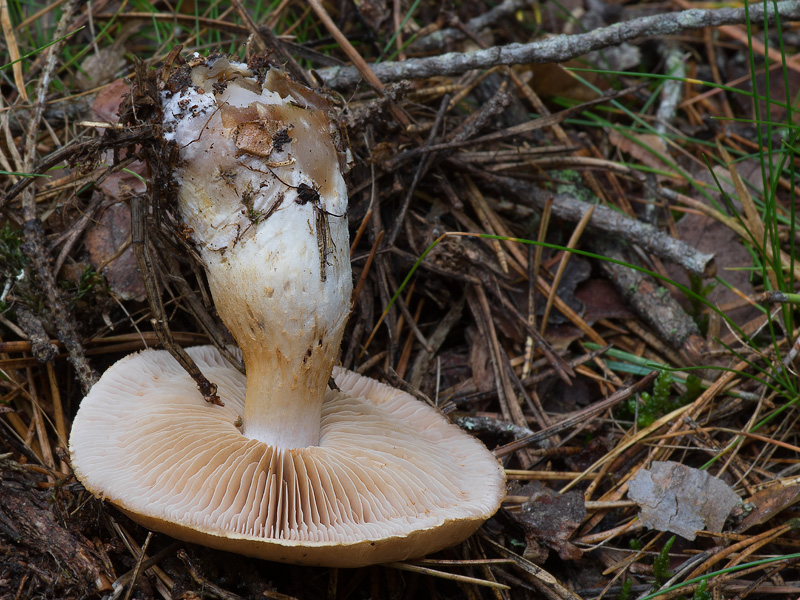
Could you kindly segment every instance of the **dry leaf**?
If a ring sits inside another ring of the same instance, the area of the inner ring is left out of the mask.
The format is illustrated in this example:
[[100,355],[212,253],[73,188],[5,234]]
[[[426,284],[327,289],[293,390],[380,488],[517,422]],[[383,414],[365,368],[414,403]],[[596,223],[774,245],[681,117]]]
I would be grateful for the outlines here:
[[755,506],[748,516],[743,519],[738,531],[743,532],[756,525],[760,525],[787,508],[796,504],[800,499],[800,485],[796,484],[790,485],[779,484],[770,486],[759,491],[747,500],[747,504]]
[[[729,284],[745,295],[755,295],[755,289],[750,281],[751,273],[746,267],[751,264],[752,258],[749,252],[739,239],[737,234],[718,221],[708,216],[688,213],[677,222],[678,237],[691,245],[700,252],[713,252],[720,276]],[[705,298],[711,303],[720,306],[741,300],[741,296],[724,285],[716,285]],[[755,317],[762,314],[757,308],[745,305],[737,309],[726,310],[726,314],[739,326],[743,326]],[[683,268],[668,263],[665,265],[668,274],[672,280],[688,287],[691,283]],[[683,293],[675,293],[676,298],[686,309],[690,311],[690,302]]]
[[524,555],[530,559],[535,558],[539,563],[547,558],[547,552],[542,546],[546,546],[557,551],[563,560],[576,560],[582,556],[582,550],[568,541],[586,517],[586,512],[583,494],[576,490],[560,494],[546,487],[537,481],[529,484],[514,492],[514,495],[530,496],[523,504],[519,513],[511,513],[524,529],[528,546]]
[[664,462],[657,461],[652,464],[651,470],[641,469],[629,483],[628,496],[642,508],[640,519],[644,525],[662,531],[668,531],[694,541],[697,531],[705,529],[715,532],[720,532],[729,513],[740,501],[739,496],[722,480],[703,471],[670,461]]
[[[92,265],[96,268],[114,256],[120,247],[130,239],[130,208],[123,203],[115,203],[106,209],[100,217],[98,222],[87,231],[85,239],[85,244],[89,252]],[[144,299],[145,295],[144,283],[139,272],[133,249],[129,246],[119,257],[107,263],[103,271],[113,292],[122,299],[135,299],[140,301]]]
[[668,157],[668,150],[663,140],[660,136],[652,134],[642,134],[630,136],[634,139],[625,136],[615,130],[609,131],[609,142],[622,151],[630,155],[634,160],[639,162],[654,169],[665,170],[669,170],[671,168],[653,153],[654,152]]

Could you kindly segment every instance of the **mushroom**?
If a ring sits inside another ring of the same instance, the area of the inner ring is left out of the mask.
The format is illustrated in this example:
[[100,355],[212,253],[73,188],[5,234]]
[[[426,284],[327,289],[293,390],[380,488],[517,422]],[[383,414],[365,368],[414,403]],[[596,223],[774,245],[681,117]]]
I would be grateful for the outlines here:
[[[485,446],[430,407],[408,394],[334,365],[346,322],[352,286],[349,256],[346,188],[341,172],[343,151],[325,99],[273,69],[259,82],[246,67],[223,58],[196,59],[179,72],[180,89],[162,92],[165,137],[179,146],[181,161],[176,171],[179,212],[204,264],[217,311],[236,340],[246,367],[246,379],[211,345],[187,349],[205,376],[216,383],[223,407],[205,402],[179,364],[165,350],[144,350],[111,366],[82,402],[69,439],[73,469],[87,490],[109,501],[142,525],[187,541],[255,557],[300,564],[353,567],[420,556],[463,541],[496,511],[505,493],[503,469]],[[332,374],[338,389],[327,389]]]

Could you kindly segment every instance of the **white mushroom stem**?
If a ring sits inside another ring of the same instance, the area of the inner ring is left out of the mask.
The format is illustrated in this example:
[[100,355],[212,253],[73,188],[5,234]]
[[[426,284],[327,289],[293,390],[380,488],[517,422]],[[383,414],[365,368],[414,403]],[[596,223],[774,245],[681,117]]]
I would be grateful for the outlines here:
[[272,70],[262,87],[244,66],[219,59],[192,69],[193,87],[164,94],[165,136],[178,144],[182,161],[176,175],[180,187],[178,207],[203,260],[217,311],[242,350],[247,376],[243,434],[284,450],[318,444],[321,406],[345,326],[352,287],[346,214],[347,196],[325,101]]

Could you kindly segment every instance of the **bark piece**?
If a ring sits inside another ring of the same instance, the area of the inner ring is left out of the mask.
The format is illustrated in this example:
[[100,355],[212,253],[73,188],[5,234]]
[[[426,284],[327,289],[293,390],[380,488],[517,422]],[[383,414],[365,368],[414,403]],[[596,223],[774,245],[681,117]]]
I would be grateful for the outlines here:
[[625,240],[636,244],[659,257],[705,278],[712,277],[716,274],[717,269],[713,254],[702,253],[683,241],[674,238],[651,225],[640,221],[601,205],[593,205],[575,198],[568,194],[551,195],[526,182],[506,177],[492,177],[491,181],[518,195],[520,201],[541,210],[548,198],[553,198],[552,211],[553,216],[571,222],[578,222],[590,207],[594,208],[589,224],[591,228],[601,231],[609,239]]
[[[664,287],[660,286],[653,278],[636,270],[614,262],[602,261],[601,267],[613,282],[622,296],[628,301],[635,312],[656,332],[659,337],[681,353],[682,359],[690,364],[700,364],[707,346],[696,324]],[[593,241],[592,250],[612,259],[630,263],[634,262],[631,256],[624,251],[621,245],[612,240],[596,237]]]
[[722,480],[703,471],[670,461],[657,461],[652,463],[651,470],[641,469],[629,483],[629,497],[640,505],[642,510],[640,518],[644,525],[662,531],[668,531],[693,541],[698,530],[707,529],[714,532],[720,532],[729,513],[740,501],[739,496]]

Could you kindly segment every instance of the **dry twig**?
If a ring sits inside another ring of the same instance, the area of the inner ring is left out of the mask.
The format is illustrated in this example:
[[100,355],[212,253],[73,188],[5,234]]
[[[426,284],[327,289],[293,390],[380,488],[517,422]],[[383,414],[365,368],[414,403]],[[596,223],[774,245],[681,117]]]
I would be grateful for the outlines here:
[[[598,29],[585,34],[561,35],[528,44],[513,44],[465,53],[455,52],[428,58],[409,59],[401,62],[389,61],[369,66],[375,77],[384,83],[406,79],[419,79],[438,76],[458,75],[471,70],[526,63],[557,63],[564,62],[591,52],[640,38],[665,36],[710,27],[746,23],[745,11],[741,8],[721,8],[717,9],[693,9],[680,12],[644,17]],[[360,71],[352,67],[331,67],[317,71],[329,87],[342,89],[356,85],[360,79]],[[795,0],[784,0],[775,4],[768,4],[767,15],[770,24],[774,24],[775,11],[783,20],[795,20],[800,18],[800,4]],[[762,24],[765,19],[763,4],[754,4],[749,7],[751,24]]]

